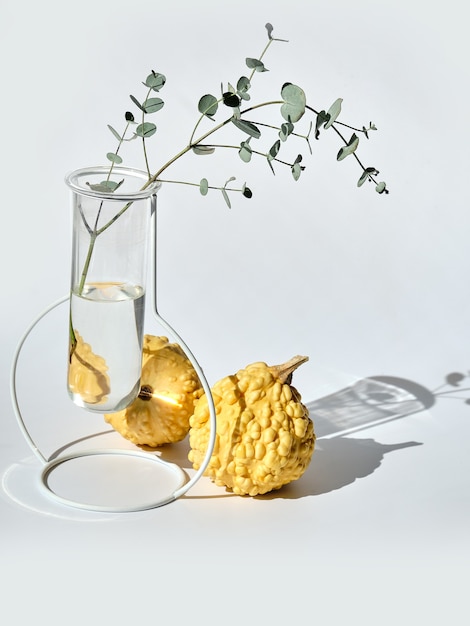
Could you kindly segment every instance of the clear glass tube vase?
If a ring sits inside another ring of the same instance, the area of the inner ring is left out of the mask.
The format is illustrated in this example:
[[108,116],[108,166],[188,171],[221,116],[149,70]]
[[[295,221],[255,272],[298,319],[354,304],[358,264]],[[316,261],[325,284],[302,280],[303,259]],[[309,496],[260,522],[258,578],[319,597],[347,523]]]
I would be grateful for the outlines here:
[[76,170],[65,178],[71,192],[73,217],[68,364],[67,384],[69,395],[76,404],[93,412],[108,413],[122,410],[134,400],[140,391],[140,382],[148,257],[149,232],[152,202],[159,188],[159,183],[148,184],[146,172],[120,167],[114,167],[110,178],[108,166]]

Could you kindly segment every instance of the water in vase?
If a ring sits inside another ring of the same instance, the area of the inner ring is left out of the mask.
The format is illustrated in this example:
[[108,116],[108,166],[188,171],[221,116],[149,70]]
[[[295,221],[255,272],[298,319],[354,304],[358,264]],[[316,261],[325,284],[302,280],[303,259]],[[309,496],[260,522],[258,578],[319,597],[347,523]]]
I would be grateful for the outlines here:
[[142,345],[145,292],[142,287],[126,283],[109,282],[86,284],[80,295],[75,290],[71,295],[70,345],[68,371],[68,384],[69,394],[75,403],[89,410],[102,413],[108,413],[121,410],[130,404],[139,393],[142,362]]

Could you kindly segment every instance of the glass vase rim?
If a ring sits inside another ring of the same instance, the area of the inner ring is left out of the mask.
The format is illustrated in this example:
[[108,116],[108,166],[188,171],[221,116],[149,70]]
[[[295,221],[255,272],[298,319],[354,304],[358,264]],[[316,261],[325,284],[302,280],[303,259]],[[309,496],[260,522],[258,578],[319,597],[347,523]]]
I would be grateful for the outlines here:
[[[78,184],[77,179],[82,176],[89,175],[108,175],[110,168],[109,166],[90,166],[76,169],[67,173],[64,180],[68,187],[74,192],[78,194],[105,200],[122,201],[133,201],[142,199],[146,199],[157,193],[161,186],[161,181],[154,181],[150,183],[148,173],[143,170],[135,168],[120,166],[113,167],[113,173],[130,176],[142,180],[142,188],[132,191],[103,191],[93,190],[90,186]],[[143,185],[148,185],[144,189]]]

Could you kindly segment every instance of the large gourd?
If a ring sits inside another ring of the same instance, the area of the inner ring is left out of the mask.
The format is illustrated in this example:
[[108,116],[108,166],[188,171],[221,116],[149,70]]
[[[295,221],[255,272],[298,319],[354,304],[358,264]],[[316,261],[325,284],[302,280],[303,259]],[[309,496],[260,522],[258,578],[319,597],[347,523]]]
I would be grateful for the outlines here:
[[[211,389],[217,416],[216,440],[212,456],[204,474],[210,477],[215,484],[223,486],[237,494],[254,496],[267,493],[300,478],[309,464],[314,450],[315,438],[313,423],[299,393],[291,384],[293,370],[309,358],[297,356],[281,366],[269,366],[263,362],[254,363],[219,381]],[[209,411],[206,396],[202,395],[196,404],[194,413],[190,420],[189,440],[191,449],[188,456],[196,471],[201,465],[208,445],[210,428]]]

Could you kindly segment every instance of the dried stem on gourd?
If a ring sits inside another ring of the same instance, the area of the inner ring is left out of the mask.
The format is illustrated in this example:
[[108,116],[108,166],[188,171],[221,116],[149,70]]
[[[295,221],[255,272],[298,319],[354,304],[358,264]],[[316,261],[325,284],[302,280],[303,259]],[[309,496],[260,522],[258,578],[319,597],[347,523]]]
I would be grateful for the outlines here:
[[309,360],[309,356],[303,356],[297,355],[285,363],[280,365],[270,366],[269,368],[272,374],[279,379],[281,383],[291,384],[293,372],[301,365]]

